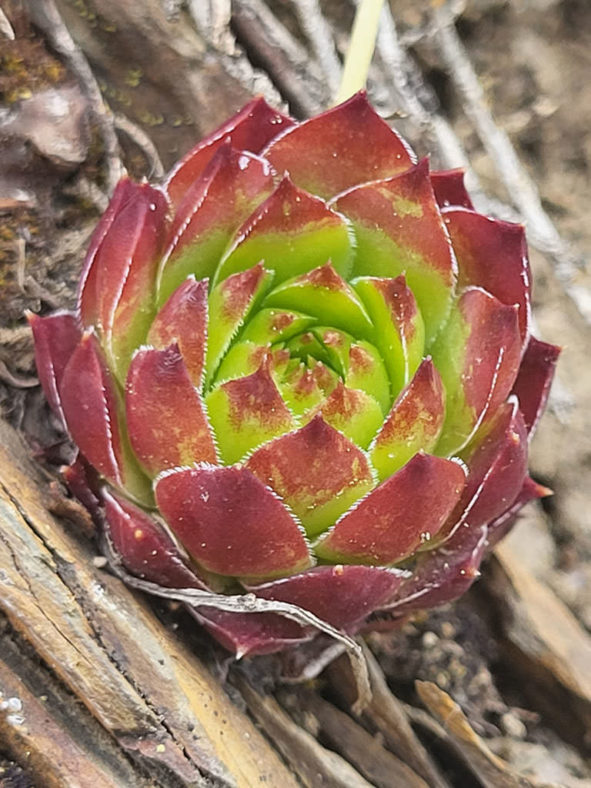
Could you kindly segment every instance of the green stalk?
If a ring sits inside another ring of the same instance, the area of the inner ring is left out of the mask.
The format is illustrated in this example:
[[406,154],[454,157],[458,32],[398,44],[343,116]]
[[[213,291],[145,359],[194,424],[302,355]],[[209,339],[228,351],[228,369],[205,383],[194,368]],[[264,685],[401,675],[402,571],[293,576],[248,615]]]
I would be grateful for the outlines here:
[[352,30],[350,43],[346,54],[341,83],[335,100],[335,104],[341,103],[357,92],[365,87],[368,71],[373,55],[378,30],[380,13],[383,5],[383,0],[360,0],[358,5]]

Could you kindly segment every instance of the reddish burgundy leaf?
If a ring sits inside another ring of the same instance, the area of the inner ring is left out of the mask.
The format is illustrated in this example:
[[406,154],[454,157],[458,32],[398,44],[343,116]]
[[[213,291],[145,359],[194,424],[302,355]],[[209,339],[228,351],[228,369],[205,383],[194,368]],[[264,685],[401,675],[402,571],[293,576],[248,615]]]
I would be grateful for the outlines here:
[[98,304],[99,294],[97,290],[97,274],[99,266],[94,264],[104,239],[123,206],[136,195],[138,186],[128,178],[123,178],[117,185],[108,206],[93,233],[82,269],[78,286],[78,312],[83,326],[92,326],[97,324],[98,318]]
[[189,610],[221,645],[240,659],[247,655],[259,655],[273,653],[306,640],[310,640],[314,633],[312,628],[304,629],[293,621],[272,613],[234,613],[217,610],[213,608],[202,607]]
[[61,389],[62,404],[68,428],[74,441],[84,456],[97,471],[118,486],[127,488],[133,497],[146,498],[148,487],[147,479],[139,471],[131,454],[126,435],[121,429],[120,418],[121,404],[116,385],[102,357],[95,335],[89,331],[83,337],[64,371]]
[[64,371],[81,338],[81,332],[75,315],[68,312],[57,312],[46,317],[41,317],[28,311],[27,318],[33,332],[36,367],[39,379],[50,406],[59,417],[64,420],[59,391]]
[[150,475],[154,476],[163,470],[202,461],[216,463],[217,457],[215,446],[201,397],[192,383],[177,345],[172,345],[164,350],[147,349],[139,351],[132,360],[126,383],[126,405],[127,423],[131,445],[140,462]]
[[463,595],[480,575],[479,568],[487,546],[487,529],[485,525],[463,528],[456,532],[449,542],[438,549],[423,554],[413,572],[411,578],[403,583],[394,602],[387,607],[397,614],[404,615],[414,610],[425,609],[451,601]]
[[519,369],[521,354],[521,340],[519,332],[517,308],[505,305],[480,288],[470,288],[463,293],[447,325],[438,338],[432,350],[434,362],[440,372],[446,391],[446,419],[436,453],[448,456],[461,450],[472,438],[476,429],[490,414],[494,414],[509,395]]
[[310,557],[306,542],[297,523],[277,497],[245,467],[214,467],[201,464],[194,468],[174,470],[161,475],[154,486],[159,508],[173,531],[196,561],[209,571],[228,576],[256,577],[267,578],[300,571],[310,565]]
[[145,341],[155,310],[154,292],[156,271],[165,231],[165,219],[168,205],[162,192],[147,185],[138,186],[139,192],[122,207],[104,239],[97,257],[98,324],[102,335],[102,343],[112,368],[123,383],[133,351]]
[[482,426],[463,458],[468,467],[468,477],[464,491],[441,535],[453,533],[467,526],[474,527],[490,522],[503,513],[513,502],[521,490],[527,471],[527,435],[524,422],[516,398],[512,398],[503,405],[495,416]]
[[464,184],[464,178],[465,172],[461,169],[455,169],[453,170],[432,172],[430,176],[433,189],[438,205],[442,208],[453,206],[463,207],[469,209],[473,209],[473,204],[467,191]]
[[488,538],[487,551],[491,551],[494,547],[511,529],[515,523],[518,513],[525,505],[531,501],[552,495],[552,490],[536,482],[527,475],[520,492],[514,502],[507,510],[488,525]]
[[435,336],[448,315],[455,281],[456,265],[449,236],[437,205],[430,180],[427,159],[400,175],[361,185],[338,196],[331,206],[345,215],[353,222],[357,243],[353,272],[355,276],[395,277],[404,272],[419,305],[425,324],[428,343]]
[[278,172],[287,171],[296,184],[310,192],[328,198],[357,184],[397,174],[407,169],[413,162],[414,156],[406,144],[377,114],[367,100],[365,92],[360,92],[344,103],[294,127],[271,143],[263,154],[273,165]]
[[376,469],[381,480],[391,475],[406,463],[418,450],[431,451],[435,446],[443,425],[445,410],[445,395],[440,376],[431,359],[427,358],[422,362],[412,380],[396,400],[383,426],[370,447],[369,452],[372,463]]
[[319,556],[330,560],[374,564],[391,564],[411,554],[423,543],[431,539],[439,530],[457,503],[465,483],[465,470],[460,463],[424,454],[419,452],[400,470],[384,482],[337,522],[333,529],[325,536],[320,539],[315,551]]
[[207,280],[196,281],[192,277],[183,283],[170,297],[164,306],[159,310],[148,334],[148,343],[158,349],[164,349],[175,341],[178,345],[186,367],[194,386],[200,388],[203,381],[207,335],[208,303],[207,299],[208,287]]
[[344,566],[339,565],[318,567],[297,575],[259,585],[249,587],[258,597],[293,604],[305,609],[337,628],[348,630],[372,612],[389,601],[397,590],[404,576],[402,572],[396,570],[363,566]]
[[62,383],[62,402],[68,427],[76,443],[82,452],[99,472],[119,485],[123,483],[119,459],[120,441],[117,394],[114,382],[101,356],[97,340],[94,334],[86,333],[71,358],[65,370]]
[[254,153],[259,153],[267,143],[280,133],[294,124],[293,120],[270,107],[262,97],[257,97],[242,108],[238,113],[200,142],[197,146],[187,153],[173,169],[169,175],[166,188],[174,206],[178,206],[186,192],[198,177],[202,174],[213,155],[228,139],[235,149],[245,150]]
[[518,397],[521,411],[523,415],[528,433],[531,437],[537,425],[539,419],[545,407],[554,374],[555,368],[561,349],[557,346],[543,342],[531,336],[521,363],[519,371],[513,387],[513,393]]
[[509,394],[519,368],[520,348],[515,328],[516,316],[511,309],[500,307],[499,303],[488,297],[479,290],[466,291],[460,300],[460,308],[471,329],[467,342],[464,369],[465,376],[472,376],[470,384],[465,386],[466,402],[478,413],[494,413]]
[[261,480],[274,490],[299,518],[309,534],[316,534],[328,527],[356,501],[373,488],[374,482],[371,470],[365,454],[341,433],[328,425],[321,416],[317,416],[304,427],[267,443],[252,454],[245,465]]
[[60,470],[61,475],[71,492],[88,510],[95,519],[101,513],[99,494],[100,496],[100,480],[96,471],[93,467],[89,465],[82,455],[78,453],[75,460],[68,466],[64,466]]
[[496,297],[501,302],[508,305],[519,304],[519,323],[522,341],[527,341],[531,316],[530,302],[531,292],[530,271],[525,234],[523,226],[494,219],[466,209],[450,209],[443,212],[444,219],[451,237],[458,262],[460,286],[478,285]]
[[127,500],[106,489],[102,494],[107,532],[126,569],[138,577],[171,588],[207,588],[204,584],[189,568],[184,561],[178,548],[164,526]]
[[212,277],[226,247],[235,230],[274,189],[274,181],[269,163],[252,154],[232,149],[229,143],[225,143],[217,152],[200,179],[189,188],[174,217],[163,257],[160,263],[157,283],[159,304],[161,303],[192,273],[198,278]]

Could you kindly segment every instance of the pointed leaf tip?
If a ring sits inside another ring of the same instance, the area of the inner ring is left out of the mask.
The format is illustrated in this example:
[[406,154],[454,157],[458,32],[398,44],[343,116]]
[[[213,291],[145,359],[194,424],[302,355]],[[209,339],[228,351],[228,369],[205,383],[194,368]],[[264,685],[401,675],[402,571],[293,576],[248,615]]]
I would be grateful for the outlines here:
[[269,370],[269,362],[265,359],[257,371],[244,377],[225,382],[213,389],[206,397],[206,404],[219,447],[222,460],[227,463],[237,462],[247,453],[264,442],[291,430],[296,426],[294,418],[283,400]]
[[[372,489],[374,485],[371,469],[364,453],[342,434],[327,424],[319,415],[304,427],[267,443],[253,453],[245,465],[264,483],[273,489],[299,518],[309,534],[317,534],[327,528],[357,500]],[[330,466],[330,474],[325,472]]]
[[166,587],[177,588],[193,588],[204,589],[205,585],[189,568],[183,560],[178,548],[163,526],[141,509],[112,491],[104,490],[102,494],[107,532],[125,567],[136,576]]
[[335,562],[386,565],[399,561],[411,554],[424,542],[434,537],[442,526],[458,501],[464,487],[466,475],[462,464],[419,452],[400,470],[384,482],[339,520],[331,531],[319,541],[314,551],[322,558]]
[[153,476],[165,469],[200,461],[217,463],[217,453],[201,397],[191,380],[187,369],[177,345],[173,344],[164,350],[149,349],[141,350],[134,356],[127,376],[125,402],[130,442],[139,460],[148,473]]
[[196,561],[209,571],[229,576],[269,578],[302,570],[310,565],[310,557],[306,543],[297,523],[278,498],[245,467],[215,467],[199,465],[191,469],[184,469],[164,474],[156,481],[155,490],[158,506],[173,531]]
[[295,186],[286,174],[274,191],[244,222],[236,232],[217,270],[216,282],[236,272],[244,270],[262,260],[267,268],[275,272],[274,285],[294,276],[305,273],[331,260],[336,271],[345,276],[350,270],[353,253],[349,228],[343,217],[331,210],[323,200]]
[[150,328],[147,340],[149,345],[161,350],[176,342],[179,348],[194,386],[200,388],[203,382],[207,339],[208,305],[208,280],[195,281],[193,278],[189,278],[177,288],[157,314]]
[[27,318],[33,334],[34,342],[35,359],[39,380],[49,403],[56,415],[65,422],[61,401],[60,390],[65,369],[81,338],[81,332],[77,318],[73,313],[65,312],[58,312],[46,317],[41,317],[29,311]]
[[166,187],[174,206],[178,206],[189,187],[204,171],[214,154],[228,139],[235,149],[248,151],[257,154],[275,137],[287,129],[294,125],[295,121],[269,106],[263,97],[259,97],[253,99],[231,118],[216,129],[183,157],[170,173]]
[[408,146],[373,109],[364,93],[360,92],[342,104],[297,125],[269,144],[263,154],[273,165],[278,172],[287,171],[296,184],[310,192],[328,198],[362,182],[390,176],[406,170],[414,162],[414,155]]

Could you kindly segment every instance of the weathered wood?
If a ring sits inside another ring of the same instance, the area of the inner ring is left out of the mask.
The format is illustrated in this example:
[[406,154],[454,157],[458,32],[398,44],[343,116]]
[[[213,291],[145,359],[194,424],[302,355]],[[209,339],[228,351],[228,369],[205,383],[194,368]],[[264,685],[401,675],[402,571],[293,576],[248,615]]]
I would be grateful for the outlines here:
[[[245,715],[236,708],[196,656],[159,622],[143,600],[136,597],[116,579],[93,567],[91,547],[67,532],[65,526],[47,513],[41,491],[35,482],[36,470],[27,460],[26,451],[13,429],[0,422],[0,607],[13,628],[28,641],[63,683],[116,740],[123,753],[137,764],[140,772],[163,780],[166,785],[205,785],[207,777],[217,784],[251,786],[263,781],[270,786],[295,786],[291,775]],[[25,761],[24,740],[14,738],[15,756]],[[79,724],[91,724],[83,714]],[[23,702],[24,716],[30,712]]]
[[2,747],[23,756],[23,764],[30,772],[43,777],[43,788],[83,788],[88,785],[110,788],[117,788],[122,785],[145,788],[154,783],[146,777],[142,777],[98,723],[80,724],[81,714],[50,671],[38,661],[7,626],[0,637],[0,710],[0,740]]
[[294,697],[285,699],[293,705],[290,709],[301,723],[313,726],[332,747],[344,756],[377,788],[391,788],[391,786],[403,786],[407,788],[428,788],[428,784],[407,765],[384,747],[380,736],[373,736],[349,716],[316,694],[308,691],[303,691],[297,695],[297,706],[294,706]]
[[263,696],[253,689],[243,678],[238,685],[251,713],[268,736],[298,774],[299,778],[307,788],[316,788],[319,784],[326,788],[370,788],[370,784],[343,758],[336,753],[323,747],[310,733],[294,722],[271,695]]
[[433,683],[418,681],[416,686],[419,697],[432,714],[444,727],[457,749],[463,756],[485,788],[533,788],[535,784],[523,776],[515,774],[506,763],[492,753],[480,737],[475,733],[458,704],[446,693]]
[[[363,713],[363,718],[372,730],[379,731],[390,750],[407,764],[433,788],[445,788],[448,784],[441,775],[424,747],[414,732],[401,703],[389,690],[383,673],[371,651],[366,646],[364,653],[368,664],[372,693],[371,701]],[[355,686],[349,665],[342,657],[329,666],[327,673],[333,689],[344,702],[349,707],[355,699]]]
[[549,722],[559,728],[563,737],[588,750],[591,733],[591,636],[583,629],[574,616],[550,589],[535,578],[523,565],[508,543],[501,543],[496,549],[495,556],[488,564],[485,589],[493,600],[500,629],[502,653],[514,676],[523,679],[523,690],[534,706],[547,714]]

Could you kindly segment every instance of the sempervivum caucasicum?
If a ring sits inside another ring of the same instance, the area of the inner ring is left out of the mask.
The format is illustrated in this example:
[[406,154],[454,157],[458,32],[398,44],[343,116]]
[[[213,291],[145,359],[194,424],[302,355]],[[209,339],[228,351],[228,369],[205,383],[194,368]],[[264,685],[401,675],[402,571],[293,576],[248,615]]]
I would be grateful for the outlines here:
[[[384,612],[394,617],[456,598],[472,584],[484,553],[505,533],[522,504],[545,493],[527,474],[527,443],[546,400],[558,350],[530,336],[530,276],[523,228],[475,213],[459,172],[432,172],[359,94],[340,106],[299,124],[256,99],[186,155],[159,188],[123,179],[93,236],[82,273],[76,311],[31,318],[39,375],[49,401],[80,452],[65,474],[72,489],[100,520],[128,572],[163,586],[241,594],[297,605],[349,634],[372,625]],[[275,613],[235,613],[202,606],[195,615],[223,644],[241,654],[270,652],[312,637],[313,631]]]

